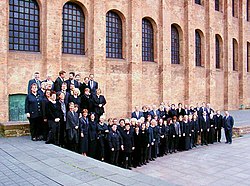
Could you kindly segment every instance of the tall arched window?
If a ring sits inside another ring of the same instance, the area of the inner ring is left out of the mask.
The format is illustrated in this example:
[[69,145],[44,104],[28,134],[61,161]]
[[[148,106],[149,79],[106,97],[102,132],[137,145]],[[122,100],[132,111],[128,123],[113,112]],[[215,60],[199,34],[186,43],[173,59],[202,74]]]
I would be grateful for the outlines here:
[[34,0],[10,0],[9,3],[9,50],[30,51],[36,52],[40,51],[39,44],[40,46],[39,39],[39,7],[38,3]]
[[238,16],[239,6],[238,1],[240,0],[232,0],[232,16],[237,18]]
[[154,32],[153,27],[151,23],[148,19],[144,18],[142,20],[142,60],[145,61],[154,61]]
[[202,61],[202,53],[201,46],[202,48],[201,43],[202,45],[201,41],[201,37],[200,34],[196,29],[195,34],[195,58],[196,66],[202,66],[201,59]]
[[220,51],[221,53],[220,49],[221,51],[220,47],[220,43],[219,38],[216,34],[215,41],[215,43],[216,47],[215,45],[216,49],[216,68],[219,69],[220,67],[221,59],[220,54],[221,56]]
[[121,19],[118,14],[112,11],[109,11],[106,15],[106,57],[111,58],[122,58],[122,23]]
[[250,0],[247,0],[246,11],[247,16],[245,17],[247,17],[247,21],[250,21]]
[[232,50],[233,56],[233,71],[237,71],[238,69],[238,45],[237,40],[233,38],[233,44],[232,42],[233,46],[233,52]]
[[171,63],[174,64],[180,64],[180,46],[179,33],[177,29],[174,25],[171,25]]
[[250,63],[249,65],[250,61],[250,42],[247,42],[247,72],[250,72]]
[[220,0],[215,0],[215,9],[216,11],[220,11]]
[[64,5],[63,10],[63,25],[62,46],[62,52],[67,54],[71,54],[84,55],[85,53],[85,19],[84,14],[81,7],[78,4],[70,2],[68,2]]

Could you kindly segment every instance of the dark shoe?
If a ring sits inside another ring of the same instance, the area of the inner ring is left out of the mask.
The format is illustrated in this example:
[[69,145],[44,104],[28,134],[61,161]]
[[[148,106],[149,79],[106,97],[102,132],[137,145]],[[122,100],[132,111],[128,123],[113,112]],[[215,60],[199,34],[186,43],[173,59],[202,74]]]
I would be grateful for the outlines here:
[[46,141],[45,144],[51,144],[51,142],[50,141]]
[[229,144],[232,144],[232,142],[229,142]]

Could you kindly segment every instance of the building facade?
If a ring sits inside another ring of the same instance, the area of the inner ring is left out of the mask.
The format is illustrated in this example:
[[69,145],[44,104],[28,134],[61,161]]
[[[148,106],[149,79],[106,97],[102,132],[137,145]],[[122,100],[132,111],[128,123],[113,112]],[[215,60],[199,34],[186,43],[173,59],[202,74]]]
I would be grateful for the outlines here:
[[108,117],[121,117],[128,116],[135,105],[167,103],[182,103],[195,105],[204,101],[211,103],[212,107],[220,109],[238,109],[241,105],[250,106],[250,69],[249,65],[250,57],[250,5],[249,0],[144,0],[42,0],[2,0],[0,4],[0,105],[0,122],[16,121],[25,119],[23,111],[23,100],[27,91],[27,84],[35,71],[39,71],[43,80],[49,73],[56,79],[60,70],[73,71],[81,74],[81,79],[93,72],[107,100],[106,113]]

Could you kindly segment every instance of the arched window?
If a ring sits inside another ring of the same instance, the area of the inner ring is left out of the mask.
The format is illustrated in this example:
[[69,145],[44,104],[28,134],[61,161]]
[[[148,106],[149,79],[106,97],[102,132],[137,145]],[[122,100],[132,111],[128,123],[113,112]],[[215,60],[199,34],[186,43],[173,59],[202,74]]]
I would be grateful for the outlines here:
[[85,53],[85,19],[84,14],[81,7],[75,3],[69,2],[64,5],[63,10],[63,25],[62,46],[62,52],[67,54],[71,54],[84,55]]
[[201,0],[195,0],[195,3],[201,5]]
[[233,39],[233,44],[232,42],[233,46],[233,52],[232,50],[233,54],[233,71],[237,71],[238,69],[238,44],[236,40],[237,39]]
[[39,7],[38,3],[34,0],[10,0],[9,3],[9,49],[11,50],[28,51],[38,52],[40,50],[39,45],[40,45],[39,40]]
[[153,27],[151,23],[148,19],[144,18],[142,20],[142,60],[145,61],[154,61],[154,32]]
[[249,65],[250,61],[250,42],[247,42],[247,72],[250,72],[250,63]]
[[171,63],[174,64],[180,64],[180,46],[179,33],[177,29],[173,24],[171,27]]
[[122,58],[122,21],[118,14],[112,11],[109,11],[106,15],[106,57],[111,58]]
[[199,32],[197,31],[195,31],[195,58],[196,66],[202,66],[201,62],[202,58],[202,55],[201,46],[202,48],[201,43],[202,45],[201,41],[201,37]]
[[250,0],[247,0],[246,11],[247,16],[245,17],[247,17],[247,21],[250,21]]
[[238,16],[238,8],[239,8],[238,4],[238,0],[232,0],[232,16],[237,18]]
[[220,0],[215,0],[215,9],[216,11],[220,11]]
[[216,35],[215,42],[216,47],[215,45],[216,49],[216,68],[219,69],[220,67],[221,59],[220,54],[221,56],[220,52],[221,53],[219,37]]

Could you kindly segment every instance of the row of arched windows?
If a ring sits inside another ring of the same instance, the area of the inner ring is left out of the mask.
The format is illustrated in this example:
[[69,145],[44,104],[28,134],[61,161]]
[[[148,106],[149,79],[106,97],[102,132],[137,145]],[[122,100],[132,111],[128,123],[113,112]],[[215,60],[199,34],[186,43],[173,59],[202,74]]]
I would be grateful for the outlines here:
[[[39,8],[38,3],[34,0],[10,0],[9,3],[9,50],[32,51],[38,52],[40,50],[39,43]],[[85,55],[85,16],[83,10],[78,4],[71,2],[67,2],[64,6],[62,15],[63,19],[62,36],[62,52],[68,54]],[[123,30],[122,21],[119,15],[114,11],[109,11],[106,15],[106,58],[123,58]],[[142,18],[142,61],[154,61],[154,29],[151,21],[147,18]],[[171,64],[181,64],[180,54],[181,52],[180,34],[178,28],[173,24],[171,27]],[[195,32],[195,62],[196,66],[203,66],[204,58],[201,31],[197,30]],[[215,63],[216,68],[221,68],[221,57],[222,55],[220,35],[216,35],[215,40]],[[233,70],[237,70],[236,62],[238,58],[236,54],[238,49],[237,41],[234,38],[233,43]]]

